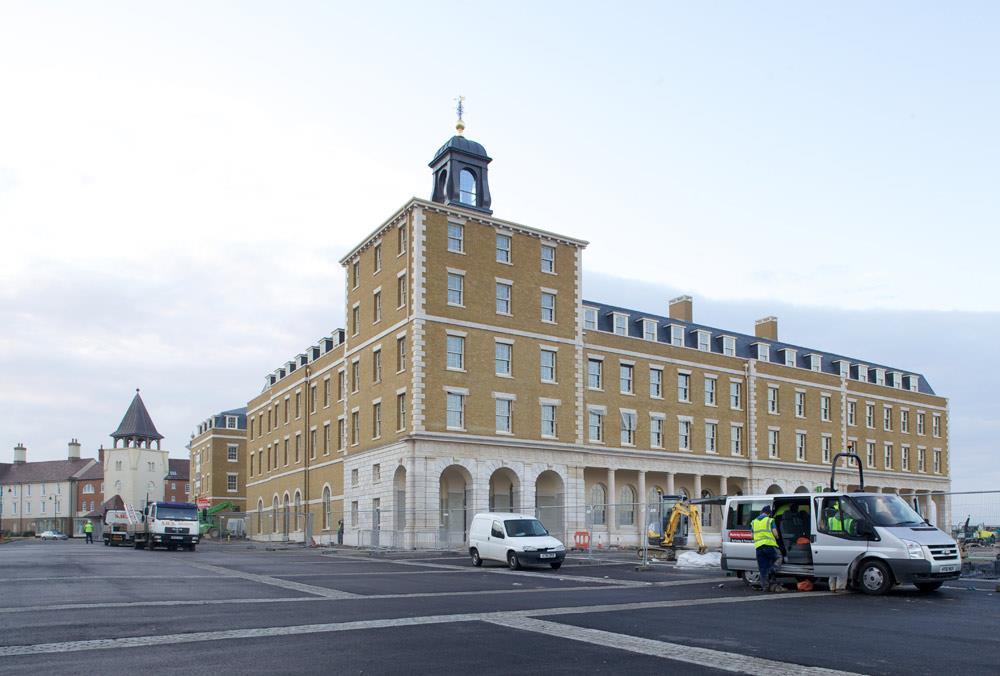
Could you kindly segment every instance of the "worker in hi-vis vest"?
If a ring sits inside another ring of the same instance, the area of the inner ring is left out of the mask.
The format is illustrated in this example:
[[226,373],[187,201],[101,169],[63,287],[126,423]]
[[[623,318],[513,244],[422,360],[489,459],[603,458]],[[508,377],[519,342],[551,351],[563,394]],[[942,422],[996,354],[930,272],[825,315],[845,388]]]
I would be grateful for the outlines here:
[[83,529],[85,534],[85,543],[93,543],[93,525],[91,521],[87,520],[84,525]]
[[781,552],[780,545],[781,541],[779,533],[772,515],[772,509],[771,505],[764,505],[758,517],[751,522],[753,537],[760,577],[761,589],[765,591],[784,591],[784,588],[772,582],[772,574],[774,566]]

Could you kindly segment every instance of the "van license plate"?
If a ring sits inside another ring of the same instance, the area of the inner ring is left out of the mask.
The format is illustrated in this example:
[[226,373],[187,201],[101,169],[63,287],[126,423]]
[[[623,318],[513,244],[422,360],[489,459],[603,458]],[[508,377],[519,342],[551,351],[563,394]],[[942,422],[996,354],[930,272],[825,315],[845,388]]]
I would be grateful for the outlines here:
[[942,566],[941,571],[941,572],[946,573],[954,572],[960,569],[957,565],[950,565],[948,566]]
[[551,558],[555,558],[555,554],[553,553],[541,553],[538,558],[546,558],[544,559]]
[[172,538],[170,539],[178,540],[182,539],[183,536],[179,536],[175,535],[170,537]]

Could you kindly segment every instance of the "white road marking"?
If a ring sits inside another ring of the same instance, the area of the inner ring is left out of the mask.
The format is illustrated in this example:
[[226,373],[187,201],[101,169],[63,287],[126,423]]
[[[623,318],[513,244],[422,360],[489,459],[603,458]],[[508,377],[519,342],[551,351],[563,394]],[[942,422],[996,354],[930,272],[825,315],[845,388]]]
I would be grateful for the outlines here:
[[10,583],[69,580],[75,581],[98,580],[113,580],[138,579],[156,581],[165,580],[176,580],[197,579],[201,578],[210,579],[217,579],[219,575],[192,575],[157,575],[154,580],[147,575],[83,575],[69,576],[6,578],[0,578],[0,583]]
[[829,676],[845,676],[851,673],[778,661],[741,654],[666,642],[595,629],[579,627],[528,617],[505,617],[486,621],[500,626],[622,650],[727,671],[764,676],[796,676],[800,674],[811,674]]
[[[593,592],[612,591],[635,588],[631,586],[610,584],[598,587],[582,586],[506,589],[398,593],[390,594],[366,595],[330,590],[335,594],[323,596],[268,598],[193,600],[110,602],[27,606],[17,607],[0,607],[0,615],[5,614],[59,610],[85,610],[107,608],[216,605],[316,601],[377,600],[415,598],[476,596],[485,595],[512,595],[528,593],[559,593],[584,591]],[[651,584],[656,587],[672,587],[719,582],[716,579],[665,581]],[[692,601],[680,601],[689,605]],[[428,573],[437,571],[418,571]],[[216,578],[217,576],[198,576]],[[302,585],[311,589],[311,585]],[[600,606],[587,606],[591,608]]]
[[[468,613],[409,617],[347,622],[186,633],[157,636],[153,635],[0,647],[0,657],[49,653],[58,653],[209,641],[336,632],[353,630],[477,621],[494,622],[515,617],[529,618],[587,613],[616,612],[627,610],[748,602],[761,602],[822,597],[830,594],[819,592],[809,594],[773,595],[651,602],[534,609],[496,613]],[[321,601],[325,599],[312,598],[295,600]]]
[[81,604],[67,604],[12,607],[0,607],[0,614],[6,614],[60,610],[82,610],[112,608],[175,606],[192,606],[215,605],[302,602],[328,601],[332,599],[317,596],[303,597],[262,598],[230,599],[173,600],[153,601],[123,602],[112,602]]
[[240,578],[264,584],[302,592],[328,598],[344,599],[351,598],[360,598],[359,595],[328,588],[296,582],[259,574],[244,572],[210,564],[192,562],[188,565],[218,573],[224,576]]
[[[554,571],[547,572],[519,570],[517,571],[506,568],[492,567],[484,567],[480,569],[481,573],[543,578],[549,580],[553,579],[593,583],[607,585],[639,587],[650,586],[650,581],[627,580],[586,576],[561,574]],[[459,568],[453,565],[410,561],[392,561],[393,564],[408,566],[453,570],[466,570],[466,568]]]

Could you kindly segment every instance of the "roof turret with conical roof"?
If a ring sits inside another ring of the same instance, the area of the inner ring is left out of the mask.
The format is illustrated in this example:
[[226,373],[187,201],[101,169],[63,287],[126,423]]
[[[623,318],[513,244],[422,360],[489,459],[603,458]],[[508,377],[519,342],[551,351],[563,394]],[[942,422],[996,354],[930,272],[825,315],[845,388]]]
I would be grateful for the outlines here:
[[149,446],[150,442],[156,442],[159,448],[159,441],[164,438],[157,430],[145,406],[137,388],[135,395],[116,431],[111,434],[116,443],[121,440],[125,441],[125,445],[144,445]]

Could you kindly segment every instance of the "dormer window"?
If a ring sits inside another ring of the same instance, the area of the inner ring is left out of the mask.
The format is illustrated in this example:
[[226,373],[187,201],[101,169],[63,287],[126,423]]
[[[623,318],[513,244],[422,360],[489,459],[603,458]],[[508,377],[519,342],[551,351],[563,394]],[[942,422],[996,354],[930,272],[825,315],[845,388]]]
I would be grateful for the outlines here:
[[727,356],[736,356],[736,341],[735,337],[729,336],[722,336],[723,354]]
[[628,318],[627,315],[620,313],[613,313],[613,330],[615,334],[624,336],[627,335],[627,322]]
[[684,327],[679,325],[671,325],[670,327],[671,345],[679,347],[683,347],[685,344],[684,331]]
[[875,384],[880,385],[885,385],[885,370],[880,368],[874,369],[875,379]]
[[584,330],[598,330],[598,311],[594,308],[584,307]]
[[868,367],[864,365],[855,365],[856,373],[856,379],[863,382],[868,382]]
[[657,322],[649,319],[642,319],[643,333],[643,339],[650,341],[657,341]]
[[476,183],[476,179],[474,173],[468,169],[461,169],[459,176],[459,199],[461,203],[474,206],[477,204]]
[[754,344],[756,348],[756,357],[759,361],[763,361],[767,362],[770,361],[770,345],[765,343],[758,343],[760,342]]
[[919,391],[919,377],[914,375],[907,376],[908,380],[908,390],[915,392]]
[[839,366],[839,374],[844,377],[849,377],[850,373],[850,362],[846,360],[837,360],[835,363]]
[[818,372],[822,371],[822,356],[814,353],[809,355],[810,367],[812,371]]
[[784,353],[784,365],[791,367],[797,367],[797,351],[793,349],[786,348],[781,351]]
[[704,330],[696,330],[697,338],[697,349],[701,351],[711,351],[711,347],[710,343],[711,337],[711,333]]
[[903,389],[903,377],[901,372],[896,371],[892,373],[892,386],[898,389]]

